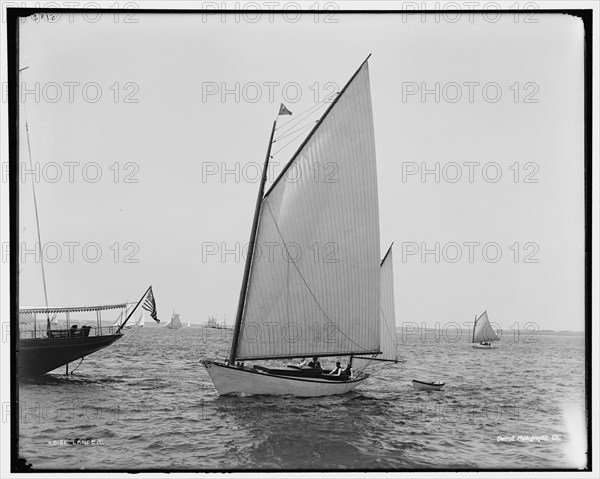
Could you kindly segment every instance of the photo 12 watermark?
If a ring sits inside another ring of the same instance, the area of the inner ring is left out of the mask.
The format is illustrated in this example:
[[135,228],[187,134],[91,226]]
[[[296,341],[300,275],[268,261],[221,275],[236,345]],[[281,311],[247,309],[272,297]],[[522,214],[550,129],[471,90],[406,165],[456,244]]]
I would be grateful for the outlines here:
[[[20,265],[43,262],[52,264],[61,263],[84,263],[95,264],[102,261],[115,263],[134,264],[139,263],[138,255],[140,251],[140,246],[137,242],[131,241],[104,243],[100,243],[96,241],[54,241],[44,242],[41,248],[39,242],[30,243],[23,241],[19,243],[18,253]],[[6,264],[10,261],[11,249],[10,242],[1,242],[1,262]]]
[[540,245],[536,242],[530,241],[501,243],[494,241],[468,241],[428,242],[402,241],[401,246],[401,263],[417,262],[424,263],[448,263],[452,264],[461,263],[475,263],[480,262],[492,264],[503,262],[513,263],[536,264],[540,263]]
[[[22,104],[40,103],[55,104],[96,104],[100,103],[127,104],[136,104],[140,102],[140,83],[135,81],[113,81],[100,83],[95,81],[57,81],[35,82],[21,81],[19,85],[20,100]],[[2,102],[6,103],[8,99],[8,82],[2,82]]]
[[[115,162],[109,165],[103,165],[97,162],[48,162],[44,163],[36,162],[20,162],[18,170],[19,179],[22,184],[31,181],[35,183],[48,183],[52,184],[61,183],[86,183],[93,184],[101,182],[107,182],[129,184],[139,183],[140,164],[136,162]],[[2,162],[1,167],[1,181],[5,183],[9,182],[9,175],[15,173],[10,170],[9,162]]]
[[[36,12],[28,16],[20,17],[20,23],[24,24],[28,23],[37,24],[43,23],[56,24],[62,21],[70,23],[84,22],[88,24],[97,24],[104,18],[116,24],[138,24],[141,18],[136,12],[140,8],[138,3],[132,1],[120,2],[116,1],[104,2],[53,1],[43,2],[37,1],[33,2],[23,1],[19,2],[13,1],[2,2],[2,22],[6,23],[6,13],[8,8],[31,8],[48,10],[55,9],[55,11]],[[115,12],[97,11],[101,9],[106,10],[113,10]]]
[[472,104],[480,102],[491,104],[502,102],[530,104],[539,104],[540,85],[533,81],[520,82],[516,81],[503,84],[493,81],[483,83],[474,81],[428,82],[404,81],[401,85],[402,103],[414,102],[439,104],[444,103],[456,104],[461,103],[467,103]]
[[540,8],[536,2],[513,2],[509,5],[493,2],[465,1],[459,2],[405,1],[396,6],[401,13],[401,23],[435,23],[460,24],[481,22],[492,24],[498,23],[503,19],[509,18],[514,24],[538,24],[541,17],[535,13]]
[[412,183],[419,182],[425,184],[437,183],[448,184],[484,183],[491,184],[501,183],[538,184],[540,180],[540,165],[536,162],[528,161],[523,163],[515,162],[508,166],[504,166],[497,162],[450,162],[401,162],[401,183]]
[[295,24],[305,19],[318,24],[337,24],[342,17],[336,14],[340,9],[339,3],[331,1],[319,2],[269,1],[231,2],[220,2],[207,1],[199,3],[202,11],[201,22],[206,23],[210,22],[227,23],[246,23],[250,24],[271,23],[286,23]]

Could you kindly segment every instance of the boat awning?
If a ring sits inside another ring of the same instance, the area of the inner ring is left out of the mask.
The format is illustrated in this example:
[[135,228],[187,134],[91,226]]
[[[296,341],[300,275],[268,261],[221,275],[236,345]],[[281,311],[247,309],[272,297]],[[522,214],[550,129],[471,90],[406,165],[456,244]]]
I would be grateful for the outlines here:
[[35,308],[19,309],[19,314],[24,315],[24,314],[43,313],[57,313],[76,312],[99,311],[126,308],[128,303],[124,303],[120,304],[111,305],[91,306],[86,306],[54,308],[47,308],[41,307]]

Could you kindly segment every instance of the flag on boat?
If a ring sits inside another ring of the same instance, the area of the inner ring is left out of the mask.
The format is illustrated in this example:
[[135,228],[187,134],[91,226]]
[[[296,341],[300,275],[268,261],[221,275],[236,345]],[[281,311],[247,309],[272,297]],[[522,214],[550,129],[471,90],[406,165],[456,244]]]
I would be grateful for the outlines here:
[[292,115],[292,112],[288,110],[284,104],[282,103],[281,102],[279,113],[278,115]]
[[152,318],[158,323],[161,321],[157,318],[157,311],[155,301],[152,290],[152,287],[150,287],[142,303],[142,308],[147,311],[149,311]]

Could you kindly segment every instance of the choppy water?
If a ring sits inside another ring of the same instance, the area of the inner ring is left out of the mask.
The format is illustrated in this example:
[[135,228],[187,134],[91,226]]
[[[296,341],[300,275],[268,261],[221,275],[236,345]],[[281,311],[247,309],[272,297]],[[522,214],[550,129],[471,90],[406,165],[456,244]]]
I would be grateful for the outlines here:
[[[61,369],[41,379],[23,381],[20,386],[20,454],[37,469],[148,470],[234,470],[238,469],[301,470],[361,469],[414,470],[569,468],[584,465],[585,431],[577,430],[577,418],[584,415],[584,335],[539,333],[532,338],[506,333],[496,350],[471,349],[465,332],[458,342],[429,331],[426,335],[397,333],[401,364],[384,366],[354,391],[346,395],[321,398],[273,397],[269,396],[219,397],[203,367],[197,362],[201,358],[222,359],[230,347],[225,332],[194,327],[175,330],[147,327],[130,331],[115,344],[86,358],[73,376],[66,377]],[[413,392],[410,380],[444,380],[447,384],[442,392]],[[95,440],[100,444],[61,444],[56,441]],[[498,441],[498,436],[516,436],[513,442]],[[565,417],[563,407],[568,406],[575,416]],[[536,439],[517,436],[548,436]]]

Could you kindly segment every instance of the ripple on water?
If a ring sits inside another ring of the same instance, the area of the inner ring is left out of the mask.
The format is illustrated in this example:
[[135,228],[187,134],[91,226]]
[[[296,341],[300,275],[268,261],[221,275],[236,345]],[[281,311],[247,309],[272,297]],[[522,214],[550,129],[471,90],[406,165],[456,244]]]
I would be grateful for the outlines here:
[[[404,364],[383,368],[352,393],[338,397],[312,398],[275,397],[269,396],[219,397],[198,358],[224,357],[230,345],[216,334],[212,340],[197,327],[182,334],[173,334],[157,328],[144,328],[135,335],[87,358],[74,375],[52,374],[20,382],[20,453],[37,468],[160,469],[222,470],[239,469],[399,469],[558,468],[567,466],[562,443],[548,441],[540,443],[496,441],[498,435],[566,434],[560,406],[565,402],[584,409],[583,336],[540,336],[540,343],[528,345],[504,342],[492,351],[473,350],[467,344],[423,342],[419,339],[401,341]],[[446,387],[440,392],[413,392],[410,382],[413,377],[446,381]],[[78,438],[101,439],[102,446],[48,446],[48,441]]]

